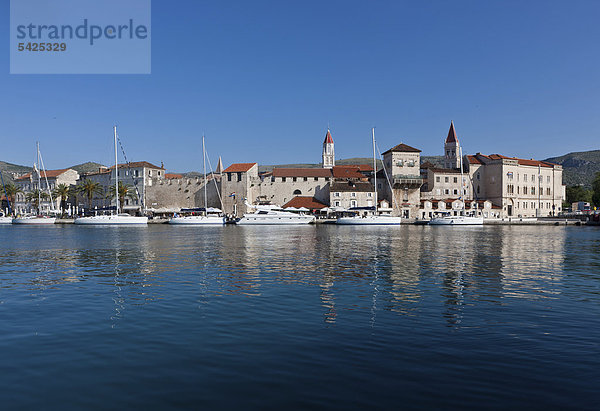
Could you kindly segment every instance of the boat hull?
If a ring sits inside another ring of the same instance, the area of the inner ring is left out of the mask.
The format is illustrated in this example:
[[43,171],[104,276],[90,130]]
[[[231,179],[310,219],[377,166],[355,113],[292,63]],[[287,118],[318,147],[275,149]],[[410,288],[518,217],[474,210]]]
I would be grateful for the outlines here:
[[148,221],[148,217],[126,216],[122,216],[102,216],[82,217],[75,219],[74,224],[79,225],[102,225],[115,226],[122,225],[126,226],[139,225],[147,225]]
[[312,223],[316,220],[314,216],[269,216],[267,217],[259,215],[250,214],[245,216],[236,222],[237,225],[303,225]]
[[51,217],[19,217],[11,219],[12,224],[25,225],[47,225],[54,224],[57,218]]
[[196,216],[186,216],[184,217],[175,217],[169,220],[169,224],[174,225],[200,225],[204,226],[208,225],[217,226],[221,226],[225,224],[225,217],[218,217]]
[[454,217],[448,217],[436,218],[432,219],[429,223],[431,225],[483,225],[483,217],[470,217],[456,216]]
[[401,224],[401,217],[373,216],[368,216],[366,217],[341,217],[337,219],[336,224],[343,225],[397,225]]
[[12,220],[14,220],[10,217],[0,217],[0,224],[12,224]]

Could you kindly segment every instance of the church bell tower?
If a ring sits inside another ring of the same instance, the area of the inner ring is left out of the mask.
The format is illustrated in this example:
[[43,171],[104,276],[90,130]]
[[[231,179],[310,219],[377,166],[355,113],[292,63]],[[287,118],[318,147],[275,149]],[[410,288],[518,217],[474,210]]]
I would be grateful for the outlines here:
[[329,129],[328,129],[323,143],[322,160],[322,168],[333,168],[335,165],[334,147],[334,143]]

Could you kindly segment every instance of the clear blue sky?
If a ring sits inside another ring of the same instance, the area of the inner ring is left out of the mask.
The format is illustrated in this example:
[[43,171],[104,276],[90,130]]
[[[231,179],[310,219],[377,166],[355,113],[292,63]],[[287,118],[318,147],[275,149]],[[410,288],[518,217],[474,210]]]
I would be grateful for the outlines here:
[[1,10],[5,24],[0,25],[1,40],[0,109],[1,160],[22,164],[32,164],[35,140],[40,140],[47,168],[60,168],[86,161],[111,163],[111,127],[117,123],[130,160],[163,161],[170,171],[201,170],[201,134],[206,133],[208,150],[214,163],[220,154],[226,165],[236,162],[282,163],[319,162],[323,138],[329,123],[335,141],[337,158],[370,156],[370,128],[374,125],[381,150],[402,142],[422,149],[425,155],[442,154],[442,144],[452,119],[467,153],[479,152],[538,158],[600,148],[600,33],[598,1],[326,1],[242,1],[220,2],[152,0],[152,75],[10,75],[8,43],[9,1],[3,0]]

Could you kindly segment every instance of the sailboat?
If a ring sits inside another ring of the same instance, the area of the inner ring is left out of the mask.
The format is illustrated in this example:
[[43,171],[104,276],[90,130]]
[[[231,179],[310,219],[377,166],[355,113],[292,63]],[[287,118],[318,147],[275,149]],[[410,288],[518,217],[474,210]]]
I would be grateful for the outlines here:
[[401,217],[386,215],[378,215],[377,212],[378,203],[377,198],[377,173],[376,154],[375,156],[376,148],[374,128],[372,128],[373,156],[374,183],[373,185],[374,189],[373,196],[375,200],[374,203],[374,214],[365,216],[361,216],[339,217],[335,223],[342,225],[396,225],[401,224]]
[[[221,225],[225,224],[225,217],[222,216],[222,210],[214,208],[209,208],[207,204],[207,186],[208,184],[206,170],[206,154],[204,136],[202,138],[203,160],[203,171],[205,180],[204,185],[204,209],[191,209],[190,212],[203,212],[203,215],[197,215],[175,216],[169,220],[169,224],[178,225]],[[216,183],[213,176],[213,181]]]
[[46,225],[55,223],[56,218],[41,213],[42,191],[42,179],[40,169],[41,167],[46,183],[46,188],[50,197],[51,208],[53,209],[53,203],[48,180],[39,147],[39,142],[36,143],[37,153],[37,157],[34,163],[33,171],[35,171],[37,175],[38,208],[37,215],[22,216],[16,217],[12,219],[12,224],[25,224]]
[[74,223],[80,225],[147,225],[148,221],[148,217],[144,216],[132,216],[128,214],[119,214],[118,165],[117,142],[117,129],[114,125],[114,137],[115,159],[115,191],[116,213],[111,215],[101,215],[85,217],[80,217],[75,219]]
[[459,215],[453,216],[449,214],[434,218],[428,223],[431,225],[483,225],[484,216],[476,216],[475,212],[469,213],[466,212],[464,198],[465,194],[463,174],[463,168],[462,147],[459,147],[460,185],[460,197],[462,205],[461,209],[459,211]]

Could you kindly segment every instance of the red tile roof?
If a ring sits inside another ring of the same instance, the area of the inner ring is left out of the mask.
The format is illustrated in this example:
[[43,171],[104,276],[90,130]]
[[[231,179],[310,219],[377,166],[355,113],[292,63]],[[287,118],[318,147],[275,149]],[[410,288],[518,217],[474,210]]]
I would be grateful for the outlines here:
[[[488,156],[483,155],[478,152],[477,156],[492,160],[502,160],[500,159],[516,160],[520,166],[521,165],[538,167],[544,167],[551,168],[555,166],[555,164],[543,161],[540,161],[532,159],[523,159],[515,157],[508,157],[503,155],[497,154],[492,154]],[[473,156],[468,156],[470,161]],[[480,161],[479,159],[475,158],[475,160]]]
[[400,143],[400,144],[390,149],[382,154],[386,154],[390,152],[421,152],[421,150],[415,148],[407,145],[403,143]]
[[328,128],[325,138],[324,143],[331,144],[333,144],[334,143],[329,129]]
[[312,168],[274,168],[272,171],[272,176],[275,177],[332,177],[332,169]]
[[349,166],[334,166],[332,170],[334,178],[352,178],[356,179],[367,178],[364,174],[360,172],[360,166],[347,165]]
[[[41,177],[44,178],[53,178],[57,177],[61,175],[71,169],[61,169],[59,170],[51,170],[41,171]],[[32,173],[28,173],[24,175],[17,178],[16,180],[25,180],[30,178]]]
[[222,171],[225,173],[242,172],[246,172],[250,170],[253,166],[257,165],[257,163],[234,163],[224,170]]
[[368,182],[333,182],[330,187],[330,192],[373,192],[373,185]]
[[179,174],[170,173],[166,173],[165,176],[166,179],[178,179],[183,178],[183,175]]
[[451,124],[446,141],[446,143],[454,143],[458,142],[453,122],[451,120]]
[[304,207],[310,209],[319,209],[326,208],[327,206],[313,197],[305,196],[296,196],[288,202],[281,207],[284,208],[291,207],[300,208]]
[[468,162],[471,164],[483,164],[476,156],[472,155],[467,155]]

